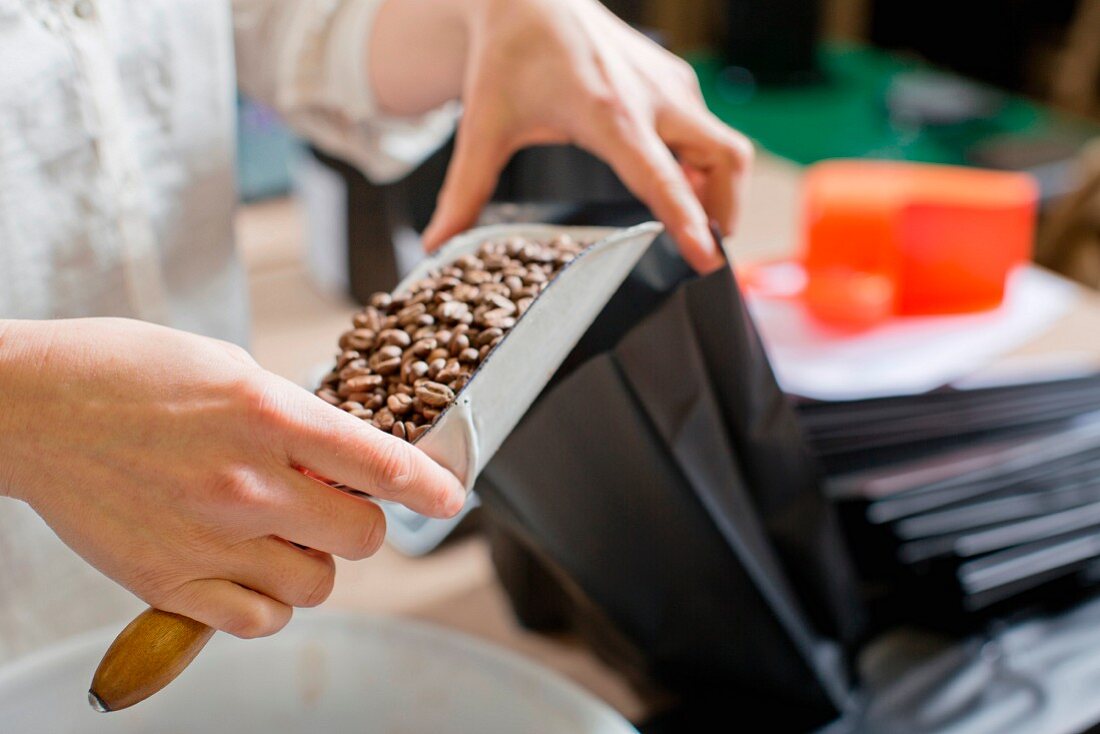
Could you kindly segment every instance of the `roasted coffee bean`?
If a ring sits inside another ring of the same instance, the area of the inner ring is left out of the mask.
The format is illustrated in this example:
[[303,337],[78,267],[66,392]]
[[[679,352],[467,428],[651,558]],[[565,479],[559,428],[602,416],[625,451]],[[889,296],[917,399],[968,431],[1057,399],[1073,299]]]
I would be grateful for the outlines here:
[[466,303],[474,302],[477,298],[479,291],[476,285],[461,283],[453,288],[453,294],[456,301],[460,301]]
[[469,363],[473,363],[478,361],[479,353],[477,349],[471,347],[463,350],[459,353],[458,358],[460,362]]
[[470,338],[464,333],[451,338],[449,349],[451,355],[456,356],[461,352],[470,346]]
[[485,346],[497,338],[503,336],[503,329],[496,327],[490,327],[479,334],[476,339],[474,344],[479,347]]
[[402,439],[407,439],[407,433],[405,423],[401,421],[395,421],[392,426],[391,432],[396,437]]
[[386,403],[388,409],[395,415],[402,416],[409,412],[412,408],[413,398],[407,394],[398,393],[389,396]]
[[343,367],[340,371],[337,376],[339,380],[347,381],[353,377],[369,373],[369,368],[367,364],[367,360],[361,358],[352,361]]
[[439,318],[445,321],[456,322],[462,320],[463,316],[469,313],[469,305],[465,302],[455,300],[443,303],[439,306],[436,313]]
[[348,350],[341,352],[337,359],[336,368],[337,370],[341,369],[349,363],[358,359],[362,358],[362,354],[360,352],[353,350]]
[[384,380],[380,374],[360,374],[344,381],[345,386],[353,393],[367,392],[382,385]]
[[374,411],[369,409],[358,409],[349,411],[353,416],[359,418],[363,420],[371,420],[374,415]]
[[411,336],[403,330],[395,329],[387,329],[378,334],[378,343],[381,345],[391,345],[403,348],[408,347],[412,341]]
[[427,356],[432,351],[437,348],[438,344],[435,338],[425,337],[418,340],[411,345],[406,353],[419,358]]
[[377,292],[372,295],[369,300],[370,306],[376,309],[385,310],[391,306],[392,302],[392,298],[389,293],[381,292]]
[[364,328],[375,332],[380,331],[383,327],[383,322],[384,316],[380,310],[372,306],[368,306],[361,312],[353,316],[353,325],[357,328]]
[[499,328],[503,330],[511,329],[515,324],[515,318],[499,309],[487,312],[480,321],[487,327],[492,328]]
[[[423,303],[427,304],[433,300],[434,290],[430,287],[426,287],[422,291],[416,292],[408,302],[410,305],[419,303]],[[428,284],[434,285],[433,281],[428,281]]]
[[362,410],[365,408],[360,402],[348,400],[338,406],[341,409],[350,412],[356,410]]
[[354,350],[362,352],[370,349],[374,346],[376,334],[372,330],[363,328],[350,331],[344,334],[340,341],[339,346],[344,350]]
[[484,284],[479,287],[479,303],[483,303],[493,295],[505,295],[509,292],[507,286],[501,281],[492,281]]
[[369,362],[370,368],[379,375],[387,375],[392,374],[400,369],[401,363],[402,351],[400,347],[392,345],[388,345],[381,348],[373,354]]
[[441,408],[449,404],[455,398],[455,393],[447,385],[436,382],[428,382],[416,388],[416,397],[420,398],[425,405],[436,408]]
[[509,299],[500,294],[492,293],[486,299],[486,303],[491,304],[495,310],[504,311],[508,315],[514,314],[517,306]]
[[545,273],[541,269],[532,267],[528,269],[522,277],[522,279],[526,285],[540,284],[546,281],[547,277]]
[[340,405],[343,401],[337,394],[335,391],[327,388],[322,388],[316,392],[316,395],[328,403],[334,406]]
[[387,431],[391,431],[395,421],[395,415],[387,408],[380,408],[375,414],[373,419],[376,425],[381,429]]
[[508,295],[514,299],[516,296],[516,292],[524,288],[524,284],[521,277],[513,274],[505,277],[503,283],[508,289]]
[[441,274],[436,279],[436,287],[437,291],[448,290],[452,289],[459,285],[461,282],[460,278]]
[[427,309],[425,304],[419,303],[404,307],[396,314],[398,324],[403,326],[414,322],[420,316],[426,314]]

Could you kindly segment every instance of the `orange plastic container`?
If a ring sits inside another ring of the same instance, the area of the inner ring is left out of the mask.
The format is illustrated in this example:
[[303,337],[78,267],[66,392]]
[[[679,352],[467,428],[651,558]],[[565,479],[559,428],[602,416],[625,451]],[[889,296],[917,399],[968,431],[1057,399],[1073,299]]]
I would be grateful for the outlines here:
[[812,314],[834,326],[863,327],[893,316],[963,313],[995,308],[1003,301],[1008,276],[1015,267],[1029,260],[1034,239],[1038,186],[1028,174],[900,162],[835,159],[810,166],[804,180],[803,261],[809,281],[802,298]]

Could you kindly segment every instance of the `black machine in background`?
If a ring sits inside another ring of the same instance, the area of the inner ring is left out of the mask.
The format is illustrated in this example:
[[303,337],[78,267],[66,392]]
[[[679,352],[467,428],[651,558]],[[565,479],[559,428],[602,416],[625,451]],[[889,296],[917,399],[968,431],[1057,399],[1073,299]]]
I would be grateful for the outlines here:
[[871,3],[870,42],[879,47],[916,53],[934,64],[1011,91],[1034,93],[1038,91],[1033,69],[1065,33],[1081,0],[973,0],[963,3],[952,0],[923,0],[919,2],[898,2],[894,0],[875,0]]
[[[435,195],[441,187],[454,146],[449,143],[406,177],[390,184],[374,184],[353,166],[315,149],[310,151],[317,161],[340,178],[345,190],[347,260],[348,280],[352,297],[363,304],[373,292],[390,290],[401,279],[395,247],[400,231],[410,229],[419,233],[427,226],[435,206]],[[557,211],[581,204],[624,204],[634,200],[607,164],[572,146],[545,146],[525,150],[516,154],[502,173],[487,216],[495,221],[551,219]],[[524,205],[536,208],[534,213]]]
[[820,81],[821,75],[816,56],[821,23],[821,2],[817,0],[726,0],[725,7],[726,25],[722,48],[724,59],[733,67],[744,71],[755,83],[771,85],[805,84]]

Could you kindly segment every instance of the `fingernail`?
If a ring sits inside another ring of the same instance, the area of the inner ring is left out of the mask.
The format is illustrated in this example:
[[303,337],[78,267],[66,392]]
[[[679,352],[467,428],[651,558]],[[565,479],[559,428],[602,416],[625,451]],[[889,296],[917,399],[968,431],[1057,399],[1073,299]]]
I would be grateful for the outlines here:
[[443,509],[446,518],[451,518],[458,514],[464,507],[467,499],[467,494],[462,484],[456,479],[453,483]]
[[436,250],[444,243],[445,233],[445,222],[437,211],[429,222],[422,234],[422,242],[425,248],[430,252]]
[[433,217],[421,235],[422,243],[425,249],[431,252],[437,245],[437,235],[439,228],[438,220]]
[[711,272],[721,266],[725,262],[719,243],[714,234],[708,226],[701,224],[693,224],[690,229],[689,235],[695,243],[706,268],[705,272]]

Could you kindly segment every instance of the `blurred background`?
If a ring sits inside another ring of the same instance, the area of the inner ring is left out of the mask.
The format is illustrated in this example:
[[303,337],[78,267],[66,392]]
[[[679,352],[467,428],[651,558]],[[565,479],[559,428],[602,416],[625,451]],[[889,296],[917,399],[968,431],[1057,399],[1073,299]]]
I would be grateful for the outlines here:
[[[607,6],[695,64],[709,105],[724,120],[753,138],[761,149],[800,166],[835,157],[877,158],[966,165],[1031,172],[1040,182],[1042,226],[1035,253],[1038,261],[1093,287],[1100,284],[1100,247],[1097,243],[1097,179],[1100,174],[1100,148],[1087,144],[1100,133],[1100,6],[1096,0],[998,0],[903,2],[876,0],[609,0]],[[389,287],[417,256],[415,246],[402,247],[402,228],[424,226],[449,151],[442,152],[407,181],[376,188],[349,167],[316,152],[303,150],[268,111],[241,99],[240,184],[246,201],[282,196],[294,188],[309,205],[311,272],[323,285],[363,297],[366,291]],[[501,185],[499,199],[511,201],[608,200],[622,195],[603,168],[570,150],[519,155]],[[337,227],[329,220],[342,211],[348,227]],[[349,216],[341,198],[364,216]]]

